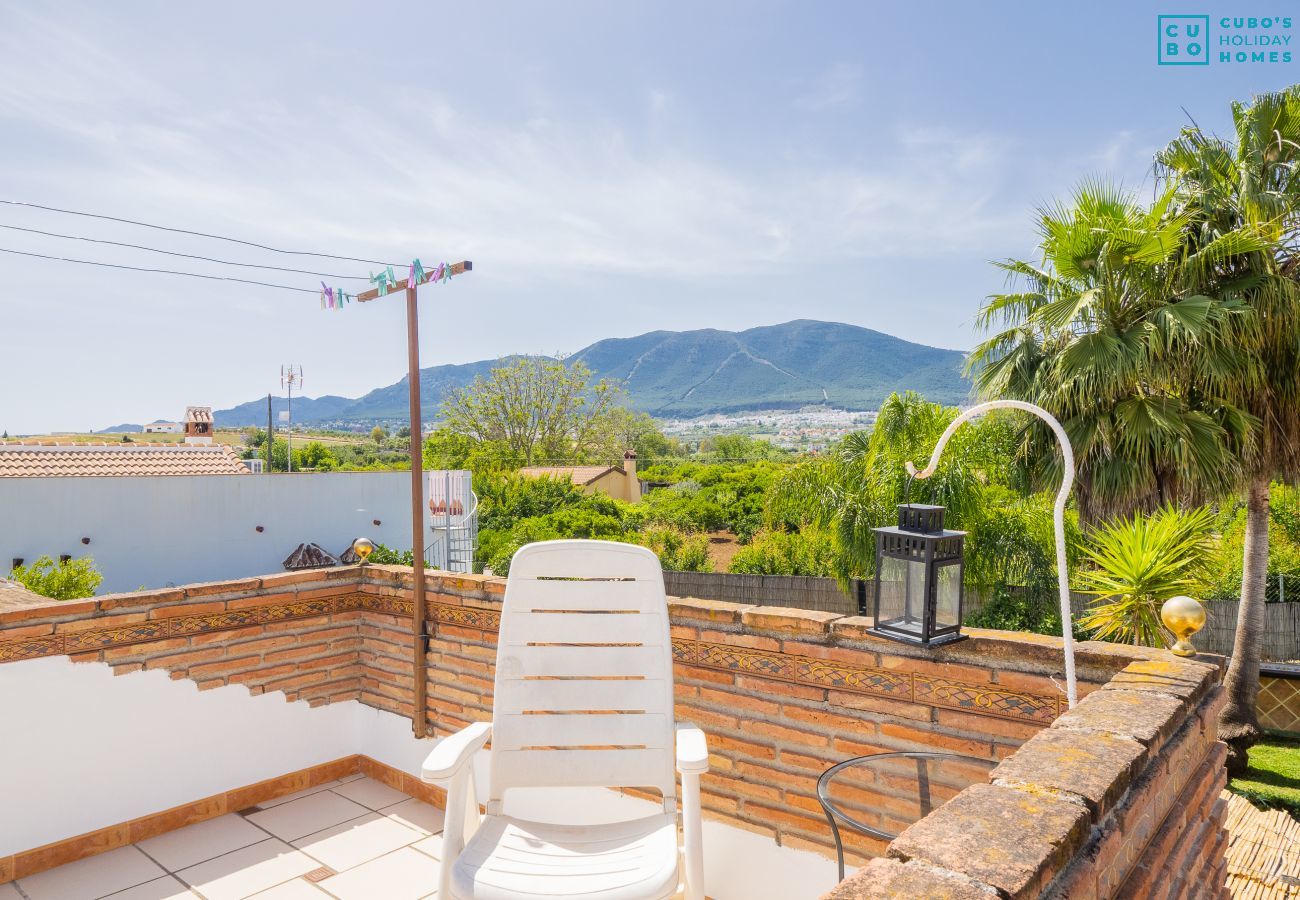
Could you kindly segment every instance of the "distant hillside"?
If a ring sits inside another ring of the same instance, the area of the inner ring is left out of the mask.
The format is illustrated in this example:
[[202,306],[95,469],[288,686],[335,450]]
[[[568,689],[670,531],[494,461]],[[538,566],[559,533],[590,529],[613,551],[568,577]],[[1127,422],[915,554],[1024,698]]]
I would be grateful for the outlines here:
[[963,353],[911,343],[870,329],[838,323],[798,320],[780,325],[760,327],[737,333],[709,329],[684,332],[654,332],[633,338],[602,340],[574,355],[601,376],[622,382],[635,407],[659,416],[689,416],[760,409],[791,408],[817,404],[852,410],[876,409],[891,392],[914,389],[937,401],[954,404],[967,398],[970,386],[960,375]]
[[[333,395],[327,395],[317,398],[293,397],[292,417],[295,423],[333,420],[356,401],[352,399]],[[214,419],[217,427],[240,427],[252,425],[265,428],[267,424],[267,400],[264,396],[229,409],[214,411]],[[275,423],[279,425],[279,412],[288,409],[288,400],[282,396],[272,396],[272,412]]]
[[[487,376],[491,369],[515,357],[508,357],[507,360],[487,360],[459,365],[443,365],[420,369],[420,390],[422,411],[425,417],[437,416],[443,396],[449,391],[471,383],[479,375]],[[407,377],[394,384],[373,390],[357,400],[343,412],[345,416],[366,420],[375,419],[395,419],[408,420],[410,397]]]
[[143,432],[143,425],[126,423],[112,426],[92,432],[92,433],[97,434],[137,433]]
[[[968,400],[970,385],[961,375],[962,352],[928,347],[854,325],[806,320],[734,332],[706,329],[682,332],[660,331],[633,337],[601,340],[570,357],[582,361],[598,376],[622,383],[630,407],[662,417],[690,417],[707,414],[821,405],[852,410],[875,410],[892,391],[915,390],[936,401],[953,404]],[[294,422],[344,425],[406,419],[409,399],[406,378],[353,400],[340,397],[294,398]],[[436,366],[421,370],[422,409],[426,418],[436,417],[444,394],[488,373],[500,361],[487,360],[468,364]],[[265,425],[267,401],[263,398],[214,413],[219,426]],[[284,398],[273,398],[275,412],[285,407]]]

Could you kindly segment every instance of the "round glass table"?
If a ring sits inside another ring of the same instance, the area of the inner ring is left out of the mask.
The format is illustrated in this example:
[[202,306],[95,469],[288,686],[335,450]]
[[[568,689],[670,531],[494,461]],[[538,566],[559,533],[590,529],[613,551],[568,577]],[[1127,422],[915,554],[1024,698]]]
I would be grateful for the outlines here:
[[927,815],[970,784],[982,782],[989,771],[997,765],[996,761],[953,753],[900,751],[874,754],[848,759],[829,768],[817,780],[817,797],[833,833],[837,854],[839,880],[845,877],[844,849],[840,828],[842,824],[858,832],[883,841],[892,841],[904,828]]

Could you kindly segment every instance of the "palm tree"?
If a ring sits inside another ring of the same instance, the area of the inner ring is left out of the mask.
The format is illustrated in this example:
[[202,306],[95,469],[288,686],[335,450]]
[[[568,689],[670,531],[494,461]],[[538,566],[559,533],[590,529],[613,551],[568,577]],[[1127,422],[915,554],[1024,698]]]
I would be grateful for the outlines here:
[[[1210,296],[1185,284],[1178,265],[1188,218],[1170,210],[1171,192],[1146,208],[1115,186],[1085,182],[1065,204],[1039,210],[1041,263],[1013,260],[1000,263],[1014,290],[987,298],[976,324],[996,332],[973,351],[967,363],[981,396],[1020,399],[1041,405],[1060,419],[1074,446],[1077,469],[1075,496],[1084,522],[1214,495],[1234,472],[1237,458],[1250,429],[1247,415],[1224,399],[1219,386],[1240,368],[1239,360],[1222,350],[1224,336],[1240,313],[1240,303]],[[1024,432],[1019,455],[1039,485],[1058,484],[1061,473],[1051,434],[1035,420]]]
[[[1273,479],[1294,480],[1300,473],[1300,250],[1297,246],[1300,183],[1295,170],[1300,161],[1300,85],[1281,92],[1261,95],[1232,107],[1234,133],[1230,141],[1207,134],[1198,127],[1188,128],[1157,157],[1157,172],[1174,194],[1172,209],[1188,223],[1184,271],[1204,291],[1235,299],[1251,311],[1234,329],[1228,345],[1232,353],[1254,365],[1227,383],[1224,392],[1258,424],[1238,480],[1246,496],[1247,516],[1238,626],[1225,683],[1228,699],[1219,721],[1219,737],[1229,745],[1229,772],[1245,770],[1248,750],[1261,735],[1255,712],[1268,554],[1269,492]],[[1230,253],[1206,253],[1215,247]]]

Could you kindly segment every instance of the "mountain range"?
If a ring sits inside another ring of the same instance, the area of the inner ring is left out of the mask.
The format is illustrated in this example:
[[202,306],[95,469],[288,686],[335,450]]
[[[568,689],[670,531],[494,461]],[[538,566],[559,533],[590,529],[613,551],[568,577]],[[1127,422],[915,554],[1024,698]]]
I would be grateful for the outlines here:
[[[709,414],[797,408],[816,405],[849,410],[874,410],[892,391],[917,390],[933,401],[955,404],[968,399],[971,385],[962,375],[963,353],[916,344],[860,326],[809,320],[795,321],[736,332],[711,329],[651,332],[634,337],[603,339],[571,355],[569,361],[582,361],[595,375],[621,384],[629,407],[662,418],[686,418]],[[407,420],[409,399],[407,378],[354,399],[331,395],[293,398],[293,421],[298,424],[353,426]],[[433,366],[421,370],[422,411],[427,422],[437,418],[443,395],[487,374],[503,360],[485,360],[466,364]],[[267,417],[265,397],[213,413],[218,427],[264,425]],[[273,397],[272,406],[276,414],[287,406],[284,397]]]

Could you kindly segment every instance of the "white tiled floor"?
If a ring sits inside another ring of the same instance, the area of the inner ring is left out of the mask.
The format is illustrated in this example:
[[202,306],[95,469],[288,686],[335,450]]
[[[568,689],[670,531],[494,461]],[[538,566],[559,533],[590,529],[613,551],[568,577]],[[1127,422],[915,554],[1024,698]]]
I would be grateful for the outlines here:
[[443,812],[365,776],[352,776],[268,803],[245,816],[230,814],[0,886],[0,900],[180,900],[239,900],[250,896],[262,900],[414,900],[435,896]]

